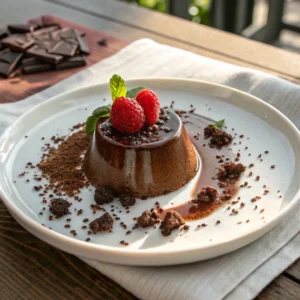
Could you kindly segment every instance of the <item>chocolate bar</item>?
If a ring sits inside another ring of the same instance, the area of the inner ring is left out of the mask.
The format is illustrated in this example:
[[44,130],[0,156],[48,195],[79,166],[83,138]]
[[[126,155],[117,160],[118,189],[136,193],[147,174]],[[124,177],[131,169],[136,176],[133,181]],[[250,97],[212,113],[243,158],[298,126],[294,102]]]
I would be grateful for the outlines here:
[[25,74],[31,74],[41,72],[48,71],[53,69],[53,65],[49,63],[43,63],[45,62],[38,64],[34,64],[25,66],[22,68],[22,72]]
[[11,24],[13,25],[8,25],[8,28],[10,32],[14,34],[15,33],[28,33],[33,31],[38,28],[38,25],[36,24]]
[[9,77],[12,73],[12,72],[16,70],[17,66],[23,55],[23,53],[15,52],[11,51],[7,49],[0,53],[0,75],[4,76],[5,77]]
[[24,35],[18,34],[13,34],[15,35],[11,35],[5,38],[1,41],[2,44],[13,50],[20,51],[24,51],[30,47],[34,44],[34,40],[31,39],[27,37],[23,34]]
[[86,54],[90,54],[89,48],[86,42],[82,37],[78,36],[77,35],[77,40],[79,44],[79,48],[81,53]]
[[56,70],[59,70],[71,68],[78,67],[86,65],[86,61],[84,57],[80,56],[74,56],[76,57],[72,57],[68,59],[67,59],[60,63],[55,66]]
[[52,54],[47,52],[47,50],[41,47],[36,45],[37,46],[34,46],[27,51],[27,54],[29,54],[33,56],[49,62],[55,64],[56,64],[63,60],[63,56],[62,55]]
[[69,43],[65,41],[59,41],[53,48],[48,51],[50,53],[66,56],[72,57],[73,55],[74,57],[75,52],[78,47],[78,45],[76,44]]

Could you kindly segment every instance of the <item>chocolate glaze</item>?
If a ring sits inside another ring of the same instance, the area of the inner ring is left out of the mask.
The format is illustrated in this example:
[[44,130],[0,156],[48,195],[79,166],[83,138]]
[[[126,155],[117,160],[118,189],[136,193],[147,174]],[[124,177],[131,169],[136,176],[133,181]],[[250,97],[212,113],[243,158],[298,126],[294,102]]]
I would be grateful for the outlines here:
[[155,125],[159,127],[157,131],[152,130],[148,131],[154,126],[144,126],[137,132],[133,134],[124,134],[116,130],[111,124],[107,118],[100,120],[97,125],[97,132],[106,140],[110,143],[123,148],[132,149],[148,149],[152,148],[159,147],[170,141],[175,138],[181,133],[181,129],[182,123],[178,115],[173,112],[168,111],[164,114],[170,118],[165,120],[163,125],[159,125],[162,120],[159,120]]

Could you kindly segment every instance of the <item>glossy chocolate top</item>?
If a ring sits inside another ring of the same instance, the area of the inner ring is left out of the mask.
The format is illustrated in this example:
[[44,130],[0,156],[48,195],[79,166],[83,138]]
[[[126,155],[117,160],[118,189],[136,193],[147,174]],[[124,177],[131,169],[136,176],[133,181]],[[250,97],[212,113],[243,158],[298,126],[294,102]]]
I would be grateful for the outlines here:
[[129,148],[152,148],[161,146],[167,142],[173,139],[180,134],[181,130],[182,123],[180,119],[176,113],[167,110],[161,109],[159,119],[155,124],[150,126],[146,125],[142,127],[139,131],[132,134],[124,134],[116,130],[111,124],[107,118],[99,120],[97,127],[97,133],[101,136],[106,140],[118,146]]

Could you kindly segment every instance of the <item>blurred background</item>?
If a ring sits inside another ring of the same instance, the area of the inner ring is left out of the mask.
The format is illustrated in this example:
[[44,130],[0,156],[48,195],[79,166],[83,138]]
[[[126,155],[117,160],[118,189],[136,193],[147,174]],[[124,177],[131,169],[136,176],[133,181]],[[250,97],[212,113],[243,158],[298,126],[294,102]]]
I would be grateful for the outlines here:
[[270,44],[294,52],[300,53],[300,0],[205,0],[113,0],[127,2],[165,13],[171,14],[194,22],[213,27],[249,38],[255,40]]

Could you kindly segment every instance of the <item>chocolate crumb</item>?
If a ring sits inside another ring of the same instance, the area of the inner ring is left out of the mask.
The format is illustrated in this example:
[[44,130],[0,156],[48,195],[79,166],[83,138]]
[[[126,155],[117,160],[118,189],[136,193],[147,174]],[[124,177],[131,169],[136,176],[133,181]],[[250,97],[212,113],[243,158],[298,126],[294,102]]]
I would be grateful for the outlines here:
[[167,236],[169,236],[174,229],[176,229],[185,224],[185,223],[181,215],[178,213],[174,211],[169,211],[171,212],[167,212],[160,226],[161,231],[162,235]]
[[119,200],[122,206],[128,208],[126,207],[132,206],[136,203],[136,199],[130,195],[128,194],[121,194],[119,198]]
[[116,194],[116,193],[111,187],[103,185],[98,185],[95,191],[94,198],[97,204],[101,205],[102,204],[109,203],[113,201]]
[[154,211],[150,212],[146,210],[146,211],[143,212],[141,216],[137,218],[137,224],[142,227],[145,228],[151,226],[153,226],[159,222],[159,218],[158,214]]
[[218,191],[214,187],[208,186],[204,186],[197,195],[197,199],[200,201],[205,202],[211,202],[215,201],[218,197]]
[[55,198],[57,199],[53,199],[50,204],[50,212],[54,214],[55,216],[60,217],[69,213],[69,208],[71,204],[68,201],[61,198]]
[[108,231],[112,229],[113,227],[113,218],[108,213],[104,213],[101,217],[96,219],[89,224],[89,228],[93,231],[94,234],[98,232],[104,231]]

